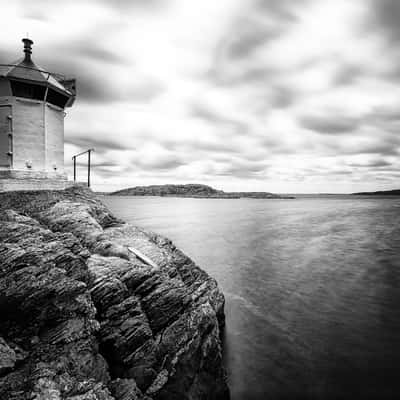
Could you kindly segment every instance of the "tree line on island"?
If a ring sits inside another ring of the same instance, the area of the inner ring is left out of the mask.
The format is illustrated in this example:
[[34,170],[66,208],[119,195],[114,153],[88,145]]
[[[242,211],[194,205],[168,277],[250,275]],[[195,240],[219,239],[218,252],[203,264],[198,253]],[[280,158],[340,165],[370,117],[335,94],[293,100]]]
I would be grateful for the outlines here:
[[373,196],[400,196],[400,189],[396,189],[394,190],[381,191],[369,192],[363,192],[353,193],[353,195]]
[[[97,194],[121,196],[149,196],[172,197],[201,198],[230,199],[250,198],[257,199],[296,199],[293,196],[276,194],[269,192],[255,191],[227,192],[219,190],[207,185],[201,184],[164,184],[162,185],[157,185],[137,186],[120,190],[113,192],[97,192]],[[370,196],[400,196],[400,189],[393,190],[368,192],[362,192],[352,193],[349,195]]]
[[152,196],[175,197],[209,198],[235,199],[244,198],[269,199],[291,199],[295,197],[285,196],[275,194],[268,192],[226,192],[222,190],[218,190],[207,185],[201,184],[166,184],[164,185],[160,185],[138,186],[121,190],[111,193],[111,195],[126,196]]

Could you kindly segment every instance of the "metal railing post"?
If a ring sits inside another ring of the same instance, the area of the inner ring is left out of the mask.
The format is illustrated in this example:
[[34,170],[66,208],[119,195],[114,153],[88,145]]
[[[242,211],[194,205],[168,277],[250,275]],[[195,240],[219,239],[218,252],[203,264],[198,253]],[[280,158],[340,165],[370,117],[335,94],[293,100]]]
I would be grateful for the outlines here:
[[91,149],[89,149],[88,152],[88,187],[90,187],[90,175],[91,159]]
[[90,187],[91,181],[90,183],[91,175],[90,177],[91,171],[91,152],[93,152],[95,150],[92,148],[85,151],[75,155],[72,157],[74,168],[74,182],[76,182],[77,175],[76,170],[76,158],[84,154],[88,153],[88,160],[87,179],[87,186]]

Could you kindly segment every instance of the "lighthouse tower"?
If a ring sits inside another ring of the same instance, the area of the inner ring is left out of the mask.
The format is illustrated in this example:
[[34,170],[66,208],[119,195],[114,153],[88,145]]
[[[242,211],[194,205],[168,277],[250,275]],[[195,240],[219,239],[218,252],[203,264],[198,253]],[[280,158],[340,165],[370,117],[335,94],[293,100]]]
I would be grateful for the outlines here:
[[9,64],[0,64],[0,191],[15,190],[62,189],[68,185],[64,168],[64,127],[65,109],[73,104],[75,97],[75,79],[67,79],[61,75],[49,72],[35,64],[32,60],[32,40],[26,38],[21,40],[24,44],[24,57],[16,62]]

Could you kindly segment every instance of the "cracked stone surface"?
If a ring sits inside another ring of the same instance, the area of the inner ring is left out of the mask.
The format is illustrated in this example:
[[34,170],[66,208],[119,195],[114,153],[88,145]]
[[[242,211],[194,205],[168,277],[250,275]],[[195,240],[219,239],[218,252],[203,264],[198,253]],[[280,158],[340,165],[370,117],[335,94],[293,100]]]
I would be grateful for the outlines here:
[[[224,298],[215,280],[198,267],[169,240],[118,220],[91,192],[78,186],[62,191],[0,193],[0,398],[7,400],[74,400],[229,399],[229,393],[223,368],[220,330],[224,323]],[[128,248],[135,248],[152,261],[151,266]]]

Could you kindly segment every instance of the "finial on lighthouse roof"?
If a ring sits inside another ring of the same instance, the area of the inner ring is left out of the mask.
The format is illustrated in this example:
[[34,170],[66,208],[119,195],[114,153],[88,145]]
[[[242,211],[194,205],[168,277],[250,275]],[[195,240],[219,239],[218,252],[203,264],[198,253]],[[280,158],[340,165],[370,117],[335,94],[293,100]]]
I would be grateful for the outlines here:
[[27,38],[23,38],[22,41],[24,44],[24,49],[25,57],[24,61],[31,62],[32,46],[34,42],[31,39]]

